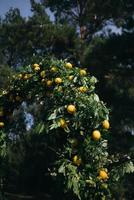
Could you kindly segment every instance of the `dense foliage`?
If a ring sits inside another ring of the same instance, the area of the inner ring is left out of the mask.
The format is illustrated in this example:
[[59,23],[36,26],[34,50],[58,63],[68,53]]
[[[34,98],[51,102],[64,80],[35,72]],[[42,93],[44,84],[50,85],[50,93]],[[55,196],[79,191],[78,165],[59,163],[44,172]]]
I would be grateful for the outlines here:
[[[109,118],[109,111],[95,92],[95,84],[98,80],[89,74],[86,69],[82,69],[74,66],[68,62],[60,60],[52,60],[44,59],[38,64],[32,64],[26,67],[25,70],[15,76],[11,82],[7,91],[3,91],[0,98],[1,106],[1,120],[0,124],[1,130],[1,155],[2,157],[9,154],[8,150],[13,151],[14,145],[19,143],[23,135],[25,138],[24,132],[30,135],[41,135],[44,142],[43,145],[42,151],[45,155],[45,159],[44,170],[47,175],[47,179],[50,185],[56,183],[56,191],[53,191],[52,196],[57,191],[59,192],[59,196],[65,194],[65,199],[75,198],[78,199],[103,199],[112,198],[112,186],[126,173],[134,172],[134,167],[129,156],[110,155],[108,149],[108,139],[110,135],[109,131],[110,127]],[[32,109],[31,115],[34,119],[34,123],[32,128],[28,133],[25,118],[27,114],[26,110],[20,111],[20,107],[24,107],[24,103],[28,107],[35,105]],[[34,108],[39,109],[37,114]],[[11,157],[10,159],[16,159]],[[33,159],[33,165],[35,162]]]

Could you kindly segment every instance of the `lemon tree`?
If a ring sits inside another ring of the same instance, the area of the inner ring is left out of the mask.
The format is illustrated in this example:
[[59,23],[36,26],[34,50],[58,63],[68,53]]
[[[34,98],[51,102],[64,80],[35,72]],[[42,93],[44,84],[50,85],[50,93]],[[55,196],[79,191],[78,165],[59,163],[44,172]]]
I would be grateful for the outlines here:
[[[45,140],[50,153],[46,159],[48,173],[56,185],[56,189],[60,192],[63,188],[64,199],[83,199],[81,200],[94,199],[102,200],[112,198],[112,185],[122,177],[126,173],[134,172],[133,164],[129,157],[124,163],[120,164],[120,156],[110,155],[108,147],[108,140],[110,136],[110,132],[109,111],[104,103],[99,98],[95,91],[95,84],[97,83],[97,79],[88,72],[87,69],[80,68],[65,60],[42,59],[39,63],[32,63],[19,73],[14,76],[7,90],[2,92],[0,96],[0,124],[1,156],[4,155],[8,146],[14,139],[8,136],[20,127],[22,132],[23,130],[21,123],[15,120],[15,114],[17,109],[24,103],[28,106],[35,104],[38,108],[35,114],[33,114],[34,122],[32,127],[34,134],[42,134]],[[23,126],[26,126],[25,122]]]

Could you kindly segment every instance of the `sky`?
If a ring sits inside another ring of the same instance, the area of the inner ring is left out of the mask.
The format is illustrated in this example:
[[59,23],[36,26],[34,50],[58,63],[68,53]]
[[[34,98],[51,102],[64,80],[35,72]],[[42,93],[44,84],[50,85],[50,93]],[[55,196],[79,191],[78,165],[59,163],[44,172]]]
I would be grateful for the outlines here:
[[[0,0],[0,16],[3,18],[6,13],[11,7],[14,8],[19,8],[20,10],[20,12],[23,17],[27,17],[32,15],[31,9],[30,0]],[[47,9],[47,12],[50,17],[51,20],[54,21],[54,17],[52,13],[51,13],[49,9]],[[36,0],[36,2],[40,2],[40,0]]]
[[31,15],[32,14],[30,10],[31,9],[30,4],[30,0],[0,0],[0,16],[4,17],[5,13],[12,7],[13,8],[19,8],[22,16],[26,17]]

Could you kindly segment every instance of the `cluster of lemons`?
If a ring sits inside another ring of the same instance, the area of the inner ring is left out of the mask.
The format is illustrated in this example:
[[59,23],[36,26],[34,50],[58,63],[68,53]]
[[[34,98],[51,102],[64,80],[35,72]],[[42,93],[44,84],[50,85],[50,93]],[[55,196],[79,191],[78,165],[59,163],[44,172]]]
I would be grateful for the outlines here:
[[[100,171],[99,169],[99,174],[98,178],[101,179],[105,180],[108,179],[108,173],[106,169],[101,169]],[[92,139],[95,141],[99,141],[101,137],[101,134],[99,130],[94,130],[92,133]],[[76,155],[72,158],[73,163],[78,166],[80,166],[82,162],[82,160],[80,156]],[[75,114],[76,112],[76,106],[74,105],[68,105],[67,108],[67,112],[70,114]],[[110,128],[110,124],[108,120],[106,118],[102,123],[103,130],[104,129],[108,129]],[[63,128],[65,128],[67,125],[66,121],[64,119],[60,119],[60,126]],[[79,91],[83,93],[87,91],[87,88],[85,86],[81,86],[79,89]],[[74,138],[72,141],[72,146],[75,147],[77,146],[78,142],[78,140]],[[82,69],[80,71],[80,75],[82,76],[86,76],[87,73],[86,70]],[[72,67],[71,63],[67,63],[67,66],[70,70]],[[70,80],[73,79],[73,76],[70,76],[69,78]]]
[[[41,78],[41,82],[46,84],[47,87],[51,87],[53,85],[53,81],[58,86],[63,83],[63,81],[61,77],[57,77],[53,80],[46,80],[46,72],[45,70],[41,71],[41,68],[39,64],[36,63],[32,65],[34,73],[39,73],[39,74]],[[72,104],[68,105],[67,105],[66,109],[68,113],[72,115],[76,113],[77,111],[76,106]],[[101,137],[101,134],[99,130],[94,130],[92,133],[92,139],[95,141],[99,141]],[[75,155],[72,159],[73,164],[77,165],[75,166],[79,166],[82,164],[82,160],[80,156],[79,155]],[[104,180],[108,179],[108,174],[106,170],[101,169],[99,172],[99,178]],[[34,74],[30,73],[21,74],[21,72],[18,76],[18,78],[23,80],[27,80],[33,76],[33,75]],[[59,119],[60,127],[64,129],[65,128],[67,127],[67,123],[65,119],[63,118]],[[109,129],[110,127],[109,121],[105,119],[102,123],[102,127],[105,129]],[[82,93],[86,93],[88,89],[86,86],[81,86],[77,89]],[[87,74],[86,70],[81,68],[79,72],[80,76],[86,76]],[[72,141],[72,147],[76,147],[78,145],[78,141],[75,137]],[[66,69],[72,69],[73,67],[71,63],[67,62],[65,65]],[[58,70],[56,66],[52,66],[50,70],[50,72],[52,72],[56,73]],[[68,78],[70,81],[73,80],[74,76],[72,75],[71,74]],[[0,124],[0,128],[3,128],[4,126],[4,122],[1,121]],[[3,113],[1,110],[0,113],[0,119],[3,115]],[[17,95],[16,100],[19,101],[20,99],[19,95],[18,97]]]
[[[40,73],[41,79],[42,77],[42,82],[46,82],[47,87],[51,87],[53,83],[53,81],[51,80],[45,80],[46,75],[45,71],[41,71]],[[103,169],[102,169],[100,171],[99,169],[99,174],[98,178],[105,180],[108,179],[108,175],[107,170]],[[94,130],[92,133],[92,139],[95,141],[99,141],[101,137],[101,134],[99,130]],[[80,166],[82,164],[82,160],[80,156],[76,155],[74,157],[73,155],[72,161],[76,166]],[[68,105],[66,109],[69,114],[75,114],[77,110],[75,105],[71,104],[69,105]],[[60,127],[64,129],[65,128],[67,127],[67,123],[65,119],[63,118],[59,119]],[[105,129],[109,129],[110,127],[109,121],[108,120],[104,120],[102,123],[102,127]],[[62,78],[58,77],[57,76],[54,80],[55,84],[59,85],[63,82]],[[78,88],[81,93],[83,93],[87,92],[87,87],[83,86],[81,86]],[[78,145],[78,141],[75,137],[73,140],[72,138],[72,147],[76,147]],[[33,67],[35,72],[39,72],[40,70],[40,66],[38,64],[34,64]],[[80,76],[86,76],[87,74],[86,70],[82,69],[80,69]],[[50,71],[55,73],[55,72],[59,71],[58,70],[56,66],[52,66],[54,67],[51,67]],[[65,64],[65,67],[68,69],[72,69],[72,64],[68,62],[68,63]],[[70,81],[73,80],[74,76],[72,75],[71,74],[68,78]]]
[[[94,141],[96,141],[100,140],[101,136],[101,134],[99,130],[94,130],[92,133],[92,137]],[[99,172],[99,174],[98,178],[105,180],[108,179],[108,174],[106,170],[101,169]],[[82,160],[80,156],[76,155],[72,158],[74,164],[78,166],[80,166],[82,162]],[[76,112],[76,107],[73,105],[69,105],[67,108],[68,113],[73,114]],[[102,127],[105,129],[109,129],[110,127],[109,121],[108,120],[104,120],[102,123]],[[60,124],[61,122],[61,126],[63,129],[66,125],[66,123],[64,119],[61,119]],[[72,141],[73,147],[76,147],[78,143],[77,139],[75,139]]]

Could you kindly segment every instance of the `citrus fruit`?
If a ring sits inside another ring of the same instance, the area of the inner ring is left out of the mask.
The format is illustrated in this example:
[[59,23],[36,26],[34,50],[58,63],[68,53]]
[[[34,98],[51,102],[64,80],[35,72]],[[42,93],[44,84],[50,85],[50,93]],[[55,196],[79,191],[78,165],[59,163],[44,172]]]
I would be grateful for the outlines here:
[[105,129],[109,129],[110,125],[108,120],[104,120],[102,123],[103,128]]
[[76,107],[73,105],[68,105],[67,108],[68,113],[73,114],[76,112]]
[[62,79],[58,77],[56,78],[55,79],[55,83],[57,84],[61,84],[62,83]]
[[79,86],[79,90],[82,94],[83,93],[87,92],[87,88],[85,86],[81,86],[80,88]]
[[18,74],[18,78],[21,79],[23,78],[23,75],[22,74]]
[[51,72],[57,72],[57,68],[58,67],[55,66],[51,67]]
[[78,166],[80,166],[81,162],[82,162],[81,158],[77,155],[76,154],[73,158],[73,163]]
[[80,71],[80,75],[82,76],[86,76],[87,73],[86,70],[82,69]]
[[34,70],[36,72],[40,71],[40,67],[35,67]]
[[33,65],[34,68],[39,67],[39,64],[36,63],[34,64]]
[[93,140],[98,141],[101,137],[100,131],[99,130],[95,130],[92,132],[92,136]]
[[61,118],[59,122],[60,122],[60,126],[61,128],[65,128],[67,125],[65,120]]
[[4,122],[0,122],[0,128],[3,128],[4,126]]
[[74,76],[72,75],[71,74],[68,78],[68,80],[71,80],[69,81],[73,80]]
[[41,71],[40,74],[41,77],[44,78],[45,78],[45,71]]
[[51,87],[53,82],[50,80],[49,79],[46,83],[48,87]]
[[71,69],[72,68],[72,64],[69,62],[68,61],[65,65],[66,68]]
[[27,74],[25,74],[23,78],[25,80],[27,80],[29,78]]
[[100,170],[99,173],[99,178],[104,180],[107,179],[108,179],[108,175],[106,171],[104,170]]

